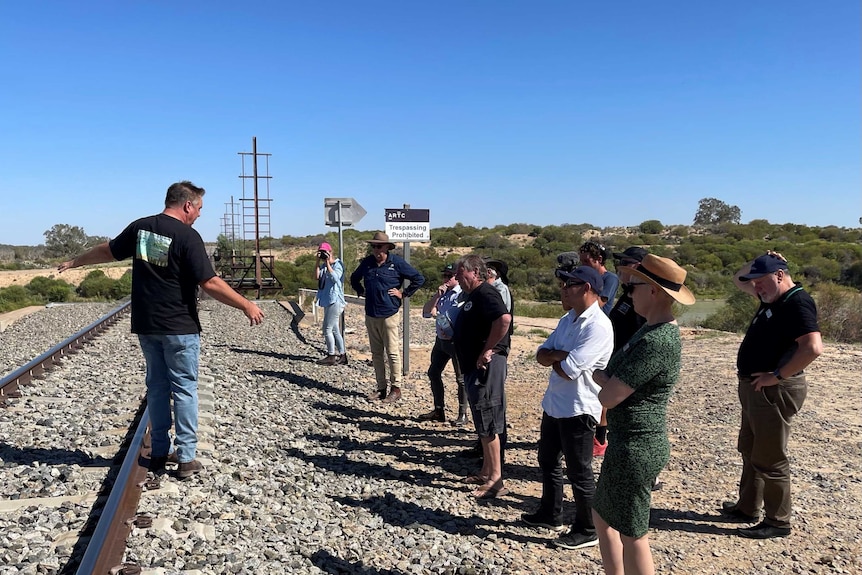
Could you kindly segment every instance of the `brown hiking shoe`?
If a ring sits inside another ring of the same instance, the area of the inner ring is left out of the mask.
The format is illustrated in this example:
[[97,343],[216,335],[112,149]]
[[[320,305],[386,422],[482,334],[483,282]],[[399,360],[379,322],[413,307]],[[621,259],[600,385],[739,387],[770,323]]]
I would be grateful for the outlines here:
[[329,366],[336,365],[338,361],[339,357],[338,355],[328,355],[321,359],[316,361],[316,364]]
[[348,356],[345,352],[344,354],[339,355],[337,361],[336,360],[336,365],[348,365],[349,361]]
[[421,422],[429,421],[440,422],[445,422],[445,417],[444,410],[440,409],[435,409],[430,412],[418,416],[417,420]]
[[177,473],[177,477],[182,480],[187,479],[199,473],[204,469],[201,463],[195,459],[186,463],[179,463]]
[[392,403],[396,402],[401,399],[401,394],[400,387],[392,387],[390,393],[381,401],[384,403]]
[[386,389],[379,389],[369,394],[367,397],[370,401],[374,401],[383,400],[386,396]]

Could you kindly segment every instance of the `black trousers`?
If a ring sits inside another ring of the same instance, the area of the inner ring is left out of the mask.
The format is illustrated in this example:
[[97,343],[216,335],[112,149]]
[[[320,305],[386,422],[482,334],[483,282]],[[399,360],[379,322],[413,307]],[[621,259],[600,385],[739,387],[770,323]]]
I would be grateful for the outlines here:
[[460,368],[452,340],[443,340],[437,337],[431,353],[430,364],[427,373],[431,386],[435,409],[445,410],[444,387],[442,373],[447,363],[451,360],[454,372],[456,377],[459,408],[466,413],[467,401],[464,383],[464,376]]
[[542,472],[543,488],[539,513],[555,520],[561,518],[563,507],[563,475],[561,461],[565,456],[566,466],[566,474],[572,486],[576,510],[573,529],[578,532],[589,534],[595,533],[591,510],[596,486],[592,466],[593,440],[597,423],[593,417],[585,414],[569,418],[554,418],[543,412],[538,449],[538,462]]

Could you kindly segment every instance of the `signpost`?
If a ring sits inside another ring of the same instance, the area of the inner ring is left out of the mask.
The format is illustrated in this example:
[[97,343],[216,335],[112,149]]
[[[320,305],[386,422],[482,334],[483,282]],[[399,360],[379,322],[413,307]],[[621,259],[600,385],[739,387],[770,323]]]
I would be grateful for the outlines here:
[[366,214],[365,210],[354,198],[325,198],[324,203],[324,207],[325,225],[332,227],[337,226],[338,232],[339,258],[343,261],[343,239],[342,234],[343,226],[350,226],[360,221]]
[[410,209],[406,203],[404,209],[385,209],[385,231],[392,242],[401,241],[406,242],[415,241],[430,242],[430,209]]
[[[402,209],[385,209],[385,231],[391,242],[400,241],[404,242],[404,258],[406,262],[410,262],[410,241],[430,241],[430,209],[410,209],[409,204],[404,204]],[[403,350],[402,375],[406,376],[409,371],[409,314],[410,306],[409,297],[403,301]]]
[[[343,226],[350,226],[356,223],[362,219],[366,213],[365,209],[353,198],[325,198],[324,203],[325,226],[338,226],[338,241],[339,259],[344,263],[343,246]],[[340,327],[343,337],[345,329],[344,312],[342,312],[340,320]]]

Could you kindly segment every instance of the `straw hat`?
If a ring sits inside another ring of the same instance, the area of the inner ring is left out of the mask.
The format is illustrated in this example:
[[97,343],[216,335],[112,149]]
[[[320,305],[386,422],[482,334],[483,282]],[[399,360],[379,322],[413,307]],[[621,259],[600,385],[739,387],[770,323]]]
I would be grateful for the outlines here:
[[367,241],[370,245],[379,245],[388,244],[390,247],[390,249],[395,249],[396,245],[390,241],[387,234],[383,232],[375,232],[372,239]]
[[643,259],[639,268],[628,270],[629,274],[640,278],[653,285],[662,289],[678,302],[685,305],[695,304],[695,296],[684,284],[687,272],[671,259],[648,254]]

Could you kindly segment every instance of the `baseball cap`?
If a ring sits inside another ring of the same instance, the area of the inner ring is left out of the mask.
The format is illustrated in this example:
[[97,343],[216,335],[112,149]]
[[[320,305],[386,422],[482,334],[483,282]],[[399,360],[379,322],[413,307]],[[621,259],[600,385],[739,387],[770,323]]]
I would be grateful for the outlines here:
[[603,282],[602,278],[594,268],[587,266],[579,266],[569,270],[560,268],[555,271],[556,277],[562,279],[576,279],[590,284],[593,291],[600,292],[603,288]]
[[613,259],[620,260],[627,259],[642,262],[644,257],[649,253],[646,249],[636,246],[632,246],[621,252],[613,252]]
[[750,268],[750,271],[745,275],[738,278],[742,281],[750,281],[775,272],[779,270],[788,271],[787,262],[775,254],[765,254],[755,259]]

